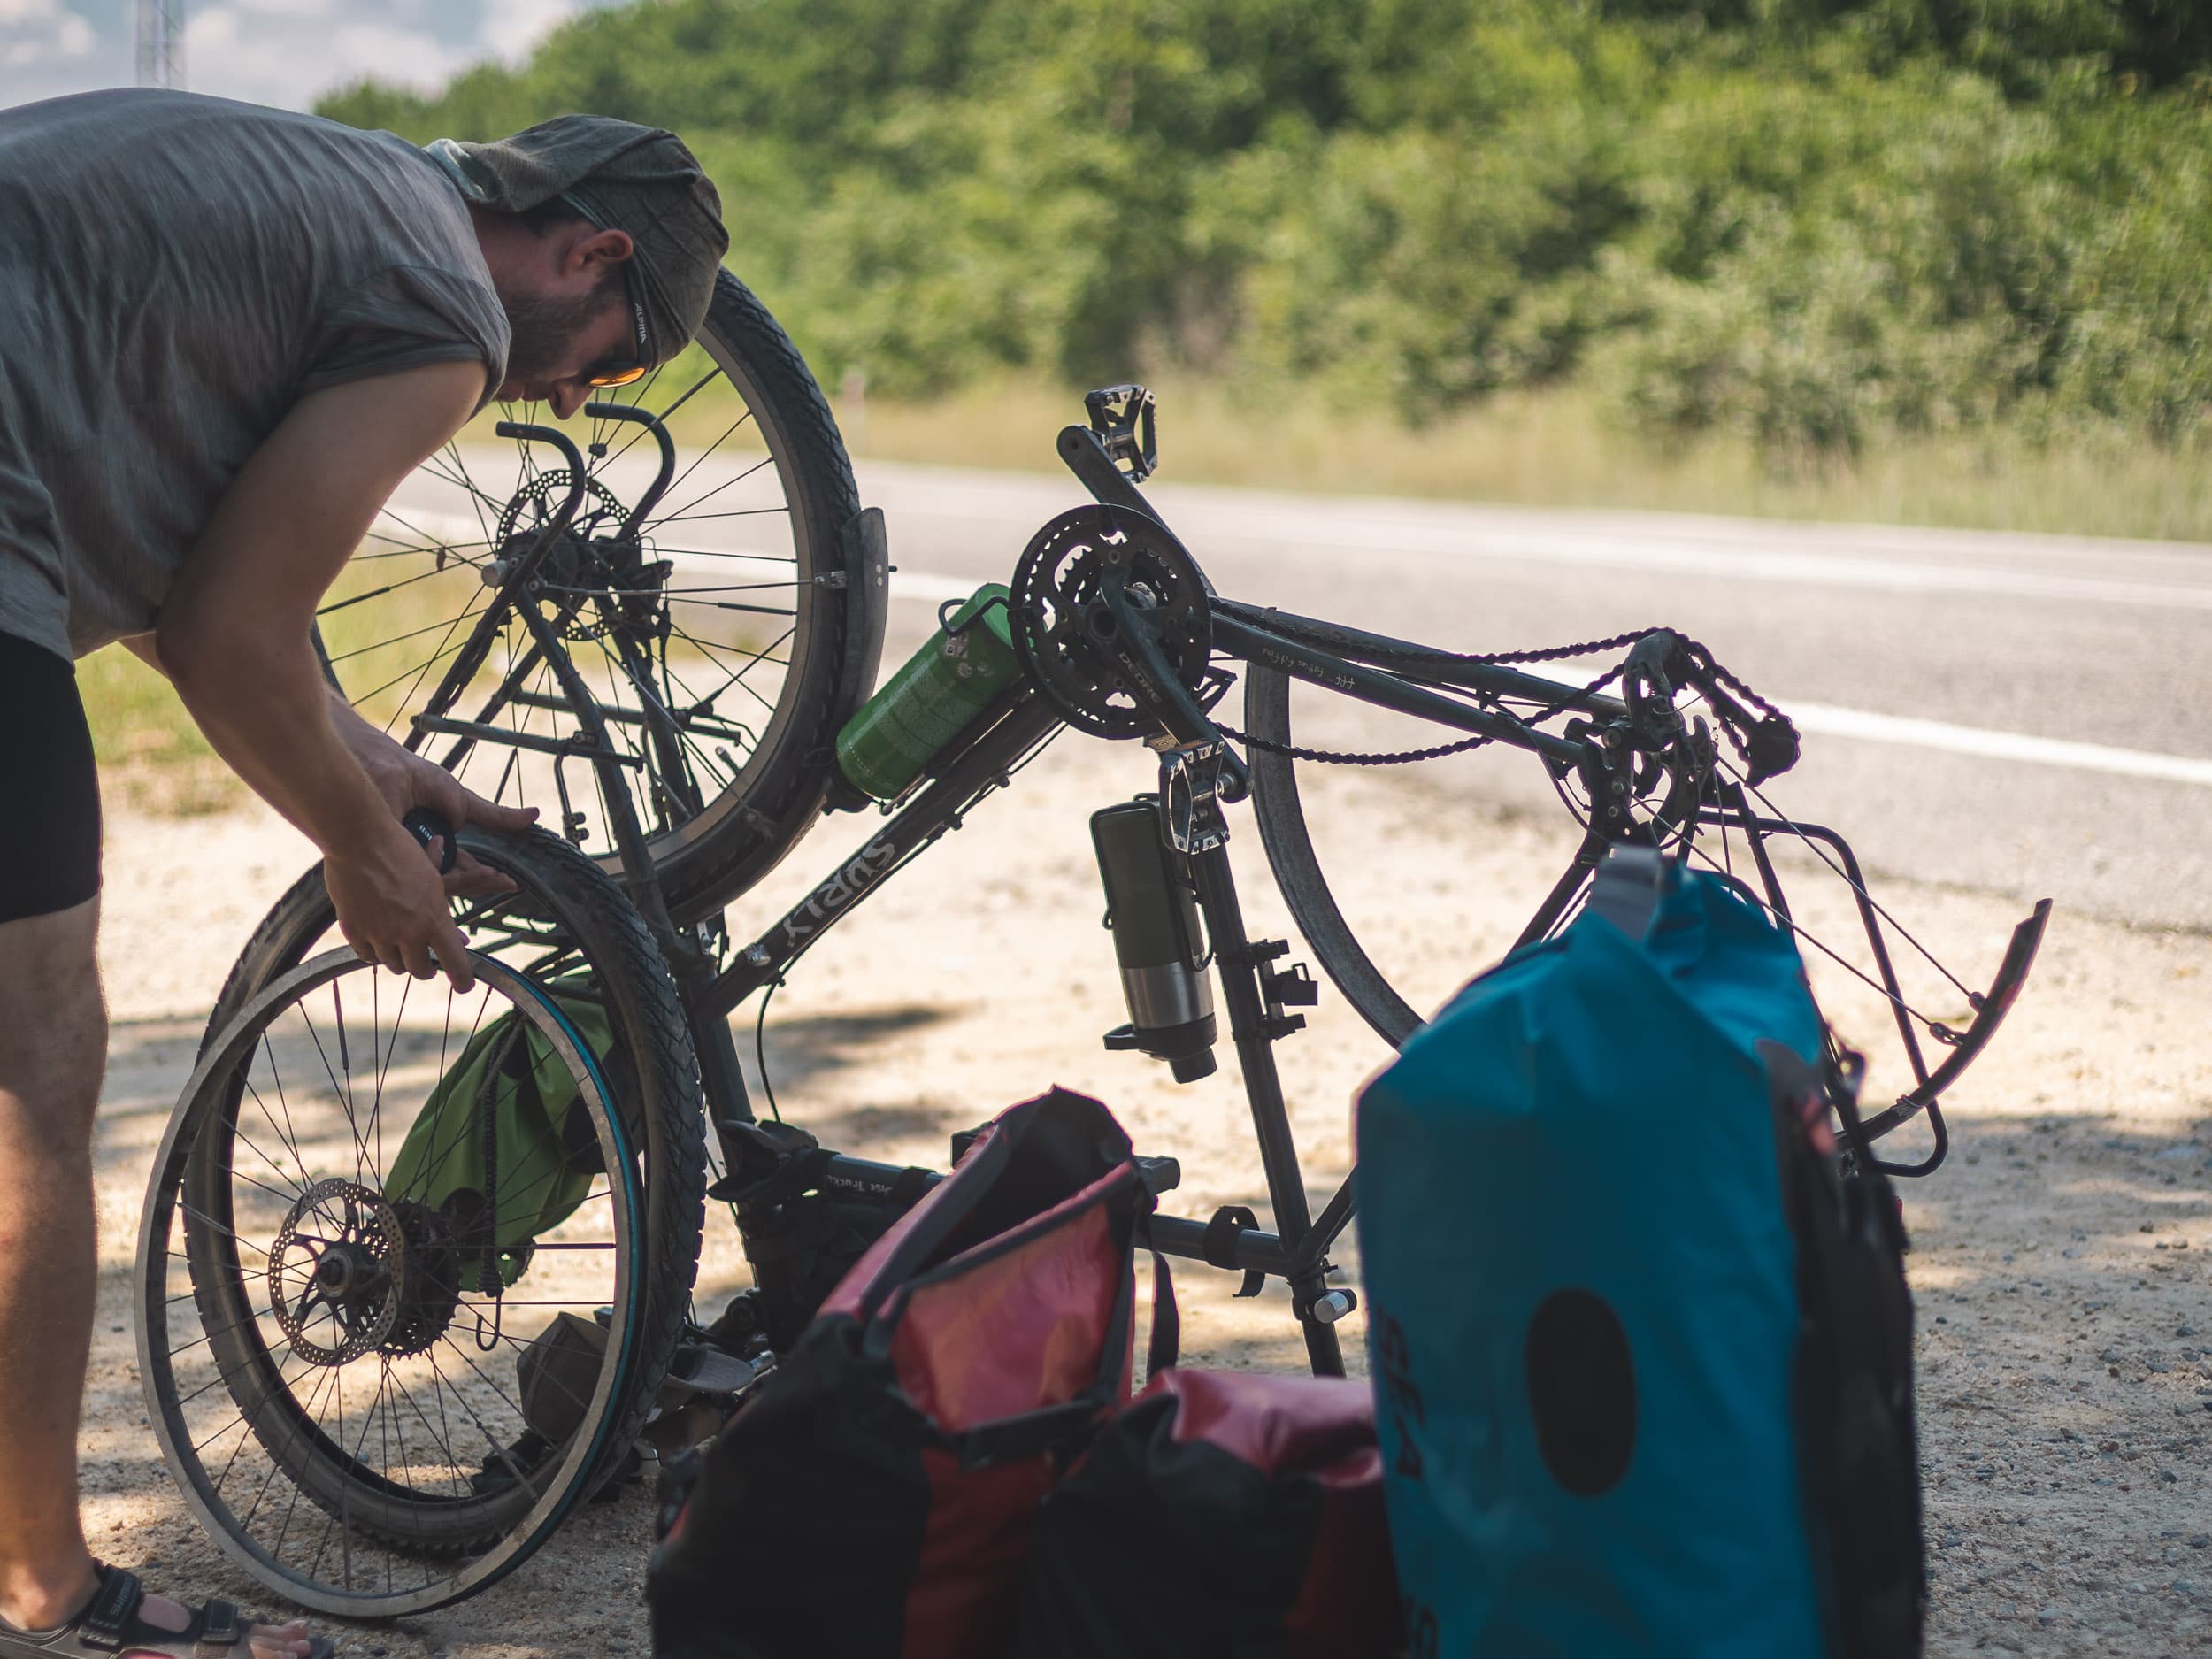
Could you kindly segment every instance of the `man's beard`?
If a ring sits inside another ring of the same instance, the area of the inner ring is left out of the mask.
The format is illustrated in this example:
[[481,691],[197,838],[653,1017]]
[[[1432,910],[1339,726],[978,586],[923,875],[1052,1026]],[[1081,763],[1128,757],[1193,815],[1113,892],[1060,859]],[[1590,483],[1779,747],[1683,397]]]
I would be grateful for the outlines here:
[[511,327],[506,377],[526,385],[541,385],[575,370],[573,349],[576,338],[603,315],[617,286],[610,281],[590,295],[552,297],[533,293],[500,291],[500,297]]

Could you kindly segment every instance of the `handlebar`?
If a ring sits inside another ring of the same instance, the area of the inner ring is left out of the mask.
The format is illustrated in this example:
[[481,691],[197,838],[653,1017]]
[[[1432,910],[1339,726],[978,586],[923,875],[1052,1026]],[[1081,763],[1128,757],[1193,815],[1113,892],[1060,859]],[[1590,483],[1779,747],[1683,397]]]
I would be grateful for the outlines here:
[[[597,400],[583,406],[582,413],[595,418],[644,426],[652,434],[660,451],[660,466],[654,481],[632,506],[627,522],[641,526],[650,522],[653,511],[670,486],[676,463],[674,441],[658,417],[635,405]],[[603,450],[603,446],[595,446],[595,456]]]

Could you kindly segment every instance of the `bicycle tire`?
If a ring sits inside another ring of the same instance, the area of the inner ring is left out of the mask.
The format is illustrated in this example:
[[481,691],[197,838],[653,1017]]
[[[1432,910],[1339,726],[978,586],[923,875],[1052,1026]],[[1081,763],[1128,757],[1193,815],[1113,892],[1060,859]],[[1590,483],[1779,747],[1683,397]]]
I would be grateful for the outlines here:
[[[720,273],[698,343],[746,411],[714,445],[749,425],[761,434],[781,491],[781,506],[724,506],[749,496],[724,497],[712,512],[657,514],[644,523],[641,558],[651,560],[688,518],[789,518],[791,580],[692,588],[660,575],[659,618],[773,611],[746,588],[791,589],[788,642],[772,692],[744,676],[777,660],[777,645],[710,645],[704,630],[674,629],[720,672],[751,651],[727,685],[694,703],[696,688],[667,668],[667,633],[656,700],[748,738],[687,737],[672,763],[635,721],[617,730],[633,741],[633,802],[647,831],[647,852],[678,925],[715,913],[771,870],[815,822],[833,778],[834,734],[873,687],[881,628],[856,623],[850,593],[881,580],[859,533],[859,497],[841,436],[820,388],[783,329],[742,281]],[[318,616],[319,623],[352,629],[373,642],[326,654],[348,697],[402,737],[427,691],[419,676],[385,717],[395,659],[428,652],[424,672],[457,649],[455,632],[482,600],[464,579],[457,588],[419,588],[454,562],[482,567],[500,543],[485,510],[503,501],[472,478],[457,446],[449,446],[405,484]],[[489,742],[418,735],[434,758],[446,752],[479,792],[491,795],[521,777],[512,749],[503,771]],[[410,488],[458,487],[485,540],[462,542],[410,503]],[[602,649],[574,652],[595,694],[638,703],[637,679],[602,635]],[[599,423],[593,479],[616,478],[627,444],[615,422]],[[495,715],[551,735],[567,730],[549,682],[539,681],[537,716]],[[592,786],[580,810],[602,868],[619,873],[603,807],[590,812]],[[480,667],[443,712],[471,717],[496,676]],[[546,808],[570,804],[566,786],[517,782],[515,795]],[[671,414],[653,378],[608,398]],[[543,478],[526,452],[517,456],[518,488],[503,506],[510,513]],[[426,592],[455,607],[452,619],[409,628]],[[768,554],[677,551],[672,558],[768,558]],[[411,552],[435,568],[366,564],[404,557]],[[710,495],[762,473],[756,465],[706,492]],[[621,503],[611,486],[603,508],[611,521]],[[673,401],[680,403],[714,378],[710,372]],[[736,704],[744,718],[725,715],[716,698]],[[423,539],[410,550],[401,530]],[[379,581],[365,595],[347,589]],[[413,599],[389,596],[413,587]]]
[[[2047,899],[2016,926],[1993,979],[1969,981],[1875,897],[1848,843],[1827,826],[1792,818],[1751,782],[1752,754],[1738,745],[1742,771],[1712,745],[1679,751],[1692,764],[1644,779],[1626,803],[1632,817],[1622,839],[1655,846],[1731,885],[1793,937],[1817,997],[1832,986],[1855,998],[1871,993],[1885,1010],[1852,1033],[1827,1027],[1832,1056],[1849,1047],[1873,1060],[1866,1073],[1882,1091],[1895,1090],[1894,1103],[1868,1117],[1870,1138],[1879,1138],[1925,1112],[1932,1136],[1924,1156],[1882,1164],[1894,1175],[1925,1176],[1943,1163],[1950,1142],[1936,1102],[1985,1049],[2012,1005],[2036,956],[2048,918]],[[1247,663],[1246,726],[1253,809],[1271,868],[1298,930],[1333,983],[1383,1041],[1398,1048],[1425,1023],[1391,982],[1342,913],[1315,849],[1293,748],[1288,675],[1256,661]],[[1577,849],[1509,950],[1550,937],[1571,924],[1588,897],[1605,847],[1569,775],[1554,774],[1562,805],[1582,830]],[[1847,894],[1856,933],[1816,932],[1786,897],[1777,848],[1793,847],[1809,869],[1820,869]],[[1448,752],[1427,746],[1392,755],[1305,753],[1308,762],[1378,763]],[[1715,665],[1714,672],[1774,720],[1784,718]],[[1949,1051],[1931,1064],[1922,1033]],[[1302,625],[1325,636],[1328,624]],[[1969,1014],[1945,1014],[1962,1002]]]
[[1316,855],[1303,810],[1293,757],[1281,751],[1292,745],[1287,675],[1254,661],[1248,665],[1245,710],[1246,728],[1257,741],[1248,749],[1253,810],[1271,871],[1297,926],[1325,972],[1351,1005],[1386,1043],[1395,1049],[1425,1023],[1376,966],[1341,914]]
[[[445,1577],[384,1594],[301,1579],[208,1505],[202,1483],[177,1454],[173,1372],[159,1350],[156,1222],[165,1180],[197,1194],[200,1217],[211,1214],[206,1193],[225,1178],[226,1140],[202,1133],[211,1104],[190,1091],[173,1116],[169,1143],[199,1124],[175,1158],[157,1163],[140,1241],[139,1339],[148,1403],[179,1481],[224,1549],[275,1592],[317,1611],[361,1617],[425,1610],[476,1593],[522,1563],[572,1507],[616,1473],[649,1410],[688,1314],[703,1217],[704,1153],[696,1067],[680,1005],[649,933],[603,871],[547,833],[499,840],[464,832],[464,845],[483,863],[515,879],[521,891],[504,908],[555,927],[591,970],[626,1062],[606,1083],[642,1135],[639,1227],[624,1321],[630,1331],[628,1374],[602,1415],[600,1446],[567,1501],[547,1513],[527,1491],[477,1503],[426,1504],[378,1493],[342,1448],[274,1430],[269,1455],[304,1497],[329,1514],[336,1502],[365,1542],[458,1565]],[[234,967],[202,1043],[200,1071],[220,1080],[231,1073],[209,1071],[218,1046],[274,989],[302,972],[311,946],[329,937],[334,918],[318,869],[303,877],[270,912]],[[283,1410],[268,1389],[267,1356],[242,1322],[218,1320],[209,1346],[242,1413]],[[211,1231],[188,1210],[183,1227],[197,1298],[204,1266],[219,1290],[224,1269]]]

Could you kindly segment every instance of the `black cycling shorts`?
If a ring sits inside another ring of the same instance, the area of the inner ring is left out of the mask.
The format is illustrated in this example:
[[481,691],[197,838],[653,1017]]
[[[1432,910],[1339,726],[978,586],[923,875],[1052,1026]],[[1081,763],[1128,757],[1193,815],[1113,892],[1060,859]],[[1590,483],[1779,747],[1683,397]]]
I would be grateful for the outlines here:
[[39,645],[0,633],[0,784],[10,798],[0,805],[0,923],[63,911],[96,897],[100,888],[101,820],[97,776],[91,741],[72,664]]

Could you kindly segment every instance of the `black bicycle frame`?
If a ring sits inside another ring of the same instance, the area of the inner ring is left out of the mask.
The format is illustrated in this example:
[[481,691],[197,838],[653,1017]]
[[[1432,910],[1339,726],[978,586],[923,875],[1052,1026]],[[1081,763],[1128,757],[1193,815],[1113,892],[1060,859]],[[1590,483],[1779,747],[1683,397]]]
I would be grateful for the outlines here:
[[[642,764],[608,742],[610,719],[662,724],[666,711],[603,709],[569,658],[561,633],[525,592],[529,573],[573,513],[576,500],[526,550],[461,655],[479,662],[501,619],[519,617],[534,647],[492,697],[493,711],[514,696],[522,673],[549,667],[580,729],[572,739],[520,738],[482,720],[457,722],[440,712],[474,670],[451,673],[415,729],[474,741],[533,742],[595,769],[627,891],[662,946],[680,989],[699,1057],[708,1111],[729,1163],[739,1161],[733,1135],[754,1118],[728,1018],[749,997],[779,983],[818,937],[922,849],[964,824],[965,814],[1064,724],[1026,682],[1009,688],[933,760],[919,787],[803,898],[719,965],[701,929],[672,926],[623,770]],[[1311,1214],[1272,1047],[1304,1023],[1285,1012],[1286,991],[1311,982],[1270,967],[1288,944],[1248,938],[1228,853],[1224,802],[1240,798],[1242,767],[1220,744],[1182,741],[1161,756],[1164,826],[1198,902],[1240,1067],[1275,1225],[1270,1231],[1234,1207],[1205,1219],[1154,1214],[1145,1240],[1155,1251],[1246,1273],[1245,1294],[1266,1277],[1286,1280],[1316,1373],[1343,1374],[1335,1323],[1357,1304],[1350,1289],[1331,1286],[1328,1252],[1356,1213],[1356,1170],[1316,1214]],[[1329,690],[1536,754],[1557,775],[1578,773],[1595,798],[1612,765],[1599,733],[1632,717],[1628,703],[1500,665],[1471,661],[1403,641],[1214,597],[1210,602],[1216,649]],[[1746,833],[1778,919],[1793,926],[1763,841],[1771,833],[1805,835],[1834,847],[1843,860],[1920,1086],[1868,1125],[1877,1133],[1927,1110],[1939,1139],[1937,1151],[1916,1173],[1940,1160],[1945,1137],[1934,1100],[1984,1046],[2016,995],[2039,941],[2047,903],[2020,926],[2001,970],[1965,1033],[1932,1028],[1955,1052],[1932,1073],[1923,1062],[1873,908],[1849,850],[1832,832],[1751,812],[1742,793],[1700,786],[1691,820]],[[1569,915],[1609,847],[1638,835],[1622,813],[1598,810],[1571,864],[1521,935],[1521,943],[1544,937]],[[1059,453],[1099,501],[1158,517],[1094,431],[1071,426],[1059,435]],[[1578,734],[1562,736],[1426,688],[1432,685],[1526,701],[1588,717]],[[841,1156],[827,1174],[832,1185],[885,1194],[907,1176],[903,1167]],[[580,478],[582,458],[557,430],[502,426],[503,434],[555,444]],[[1156,1193],[1171,1189],[1180,1175],[1171,1158],[1145,1160]],[[585,602],[565,599],[563,623]],[[1172,672],[1147,642],[1161,675]]]

